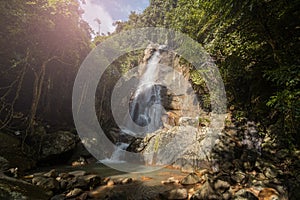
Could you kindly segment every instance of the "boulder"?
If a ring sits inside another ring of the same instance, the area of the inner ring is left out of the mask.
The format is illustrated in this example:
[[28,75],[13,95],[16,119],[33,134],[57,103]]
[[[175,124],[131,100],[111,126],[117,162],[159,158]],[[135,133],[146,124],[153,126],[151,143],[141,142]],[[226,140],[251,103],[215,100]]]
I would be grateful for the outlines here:
[[45,159],[61,155],[62,154],[69,152],[75,148],[77,140],[76,136],[72,133],[67,131],[57,131],[59,132],[51,133],[44,135],[41,141],[41,147],[40,156],[39,154],[40,159]]
[[[197,159],[206,159],[206,155],[199,147],[199,141],[201,141],[201,136],[196,128],[191,126],[175,126],[168,130],[164,129],[160,129],[146,137],[147,139],[142,142],[145,146],[143,148],[142,152],[144,159],[147,164],[166,165],[177,163],[177,167],[181,168],[187,163],[193,164],[197,164],[197,161],[195,159],[195,155],[197,155]],[[185,162],[175,162],[179,159],[187,161]]]

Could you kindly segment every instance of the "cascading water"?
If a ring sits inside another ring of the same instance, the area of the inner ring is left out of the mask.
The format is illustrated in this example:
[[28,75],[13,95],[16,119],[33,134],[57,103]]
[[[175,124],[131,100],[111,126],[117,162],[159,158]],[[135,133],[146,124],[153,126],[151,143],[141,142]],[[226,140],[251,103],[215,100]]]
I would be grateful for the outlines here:
[[101,162],[106,163],[120,163],[124,162],[123,159],[124,159],[123,157],[125,153],[126,148],[130,145],[126,143],[117,143],[115,149],[116,150],[112,153],[111,157],[103,160],[101,160]]
[[[142,76],[139,82],[138,88],[135,94],[130,107],[130,115],[133,121],[138,125],[143,127],[147,126],[147,132],[152,132],[156,130],[162,126],[161,118],[162,114],[161,97],[161,86],[157,85],[155,81],[157,80],[159,73],[159,69],[158,65],[160,60],[160,53],[157,49],[147,63],[145,71]],[[131,129],[130,123],[127,128]]]
[[[147,127],[146,133],[153,132],[162,126],[161,116],[162,118],[163,110],[161,104],[161,87],[155,82],[158,78],[159,73],[159,69],[158,65],[160,60],[160,54],[159,50],[156,50],[148,61],[147,65],[145,67],[145,71],[142,75],[139,82],[137,89],[133,97],[130,107],[130,112],[131,122],[127,124],[125,128],[118,134],[129,134],[135,136],[141,136],[133,130],[135,129],[132,126],[132,121],[139,126],[143,127]],[[122,163],[122,155],[124,155],[125,151],[129,144],[123,143],[117,143],[115,150],[112,154],[111,157],[103,160],[100,162],[118,163]],[[159,49],[162,47],[161,45]]]

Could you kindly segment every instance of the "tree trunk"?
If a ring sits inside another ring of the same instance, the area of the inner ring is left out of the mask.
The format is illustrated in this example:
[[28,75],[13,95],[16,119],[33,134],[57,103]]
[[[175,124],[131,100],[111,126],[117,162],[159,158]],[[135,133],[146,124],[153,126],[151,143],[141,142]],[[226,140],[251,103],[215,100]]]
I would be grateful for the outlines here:
[[32,134],[33,131],[33,127],[35,123],[35,119],[39,103],[42,92],[43,85],[45,77],[46,69],[47,64],[57,57],[53,57],[43,62],[42,64],[39,72],[35,72],[35,77],[33,89],[33,94],[32,103],[29,115],[28,122],[28,126],[26,132],[26,138],[27,134]]

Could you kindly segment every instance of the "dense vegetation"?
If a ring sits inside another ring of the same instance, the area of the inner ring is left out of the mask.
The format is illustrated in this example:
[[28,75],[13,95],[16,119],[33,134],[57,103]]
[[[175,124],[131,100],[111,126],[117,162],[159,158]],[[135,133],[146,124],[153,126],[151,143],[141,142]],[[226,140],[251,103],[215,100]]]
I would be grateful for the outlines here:
[[300,142],[299,128],[300,120],[300,94],[299,37],[299,15],[300,2],[296,0],[288,1],[277,0],[265,1],[250,0],[242,1],[224,1],[216,0],[212,1],[194,0],[187,1],[183,0],[152,0],[150,6],[141,14],[132,13],[129,21],[119,24],[117,31],[136,27],[159,26],[172,28],[183,32],[202,44],[215,60],[221,72],[226,87],[227,97],[234,114],[241,119],[245,117],[262,122],[262,128],[269,131],[282,141],[295,144]]
[[[182,31],[203,45],[215,60],[222,74],[226,89],[229,106],[235,115],[241,120],[246,117],[261,122],[263,129],[268,130],[282,141],[297,145],[300,140],[300,101],[299,30],[300,32],[299,18],[300,2],[296,0],[287,1],[281,0],[263,0],[228,1],[214,0],[210,1],[196,0],[151,0],[150,5],[143,13],[139,14],[132,12],[127,22],[116,22],[116,32],[137,27],[160,26]],[[109,36],[98,36],[92,43],[90,35],[91,30],[81,17],[82,11],[78,2],[70,0],[61,1],[55,0],[34,0],[30,1],[16,0],[7,1],[0,0],[0,24],[1,32],[0,43],[2,47],[0,51],[1,58],[0,67],[0,128],[9,131],[23,130],[24,134],[32,133],[38,123],[62,126],[62,123],[72,127],[71,100],[72,88],[77,69],[91,48]],[[129,63],[134,61],[129,57],[120,59]],[[128,69],[124,63],[120,67],[120,71]]]

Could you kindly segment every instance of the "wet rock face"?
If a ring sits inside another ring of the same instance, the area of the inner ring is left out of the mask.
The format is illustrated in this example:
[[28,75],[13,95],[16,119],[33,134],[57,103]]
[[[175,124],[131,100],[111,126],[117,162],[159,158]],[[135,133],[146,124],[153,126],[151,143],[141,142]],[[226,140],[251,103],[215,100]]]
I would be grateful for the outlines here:
[[160,53],[159,59],[160,57],[159,64],[160,72],[157,79],[162,82],[160,94],[161,96],[161,105],[163,106],[167,113],[166,112],[164,123],[169,125],[174,126],[178,125],[179,118],[183,116],[196,116],[199,114],[199,110],[194,108],[198,107],[197,106],[194,98],[195,92],[192,87],[191,83],[189,82],[190,76],[189,67],[184,65],[180,64],[180,58],[173,53],[168,51],[161,46],[157,44],[150,44],[145,50],[143,60],[141,64],[142,67],[139,73],[140,77],[146,70],[147,64],[156,51]]

